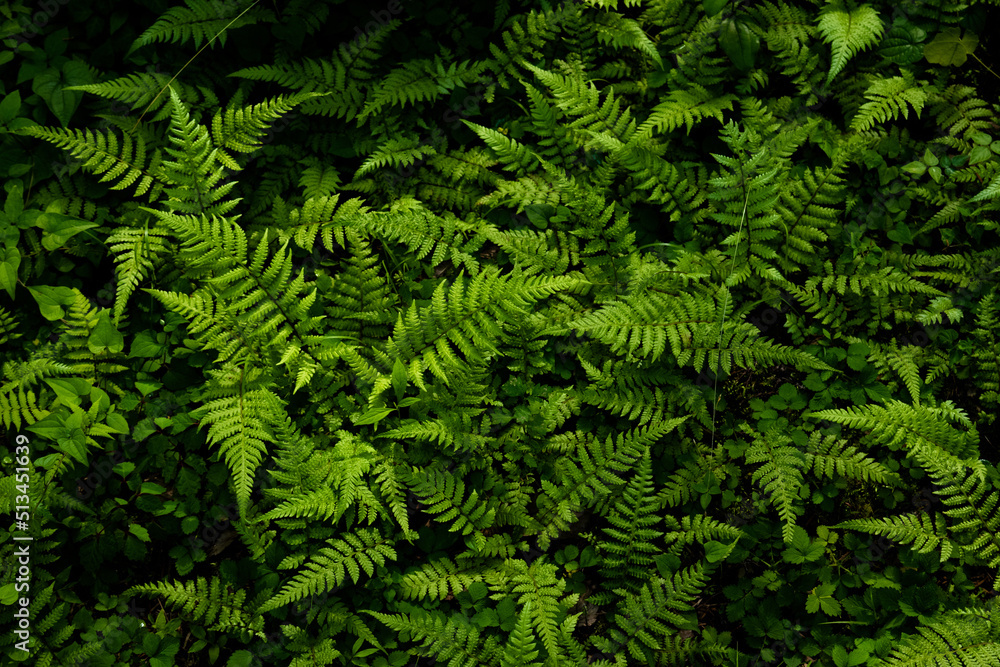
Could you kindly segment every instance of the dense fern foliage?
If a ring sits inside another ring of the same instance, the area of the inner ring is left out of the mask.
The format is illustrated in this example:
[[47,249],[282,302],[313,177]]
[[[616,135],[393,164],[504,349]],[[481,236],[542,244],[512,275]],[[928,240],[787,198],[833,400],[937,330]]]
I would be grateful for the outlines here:
[[185,0],[184,4],[74,2],[42,12],[22,0],[4,6],[0,60],[0,284],[2,511],[16,517],[0,546],[4,665],[336,665],[481,667],[683,665],[996,665],[1000,654],[1000,541],[998,267],[1000,256],[1000,89],[983,28],[1000,18],[1000,2],[804,0],[746,2],[650,0],[447,4],[428,0],[373,6],[330,0]]

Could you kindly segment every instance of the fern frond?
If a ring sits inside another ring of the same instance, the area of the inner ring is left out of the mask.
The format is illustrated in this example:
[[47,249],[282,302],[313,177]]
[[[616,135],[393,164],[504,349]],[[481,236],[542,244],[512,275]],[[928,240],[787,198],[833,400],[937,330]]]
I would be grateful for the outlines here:
[[601,570],[613,590],[621,588],[632,591],[638,590],[653,565],[653,555],[661,553],[661,548],[652,543],[664,533],[653,528],[661,522],[656,513],[656,504],[653,489],[650,455],[648,449],[640,460],[635,475],[626,486],[620,499],[615,502],[614,509],[606,518],[610,526],[603,529],[607,539],[602,540],[601,549],[609,552],[602,560]]
[[464,482],[446,471],[433,469],[425,471],[418,469],[406,474],[405,478],[411,491],[419,497],[425,506],[425,511],[434,515],[434,520],[441,523],[452,522],[448,528],[449,532],[460,532],[463,536],[476,532],[472,542],[482,543],[482,532],[494,525],[496,509],[491,499],[482,497],[475,489],[466,494]]
[[399,583],[401,594],[405,599],[421,600],[425,597],[436,600],[442,600],[468,589],[471,584],[485,581],[501,562],[495,559],[463,559],[461,566],[445,556],[427,563],[414,570],[403,575]]
[[[281,592],[268,600],[256,611],[260,614],[311,596],[316,596],[334,590],[345,582],[349,576],[354,583],[360,582],[362,569],[369,577],[374,576],[376,566],[384,566],[387,560],[395,560],[396,554],[391,541],[376,530],[359,530],[353,533],[341,533],[341,538],[327,540],[328,545],[314,554],[306,564],[306,571],[301,572],[285,585]],[[281,563],[286,569],[294,561]]]
[[196,581],[149,584],[134,586],[126,591],[125,596],[137,593],[162,596],[169,605],[180,609],[193,620],[200,621],[214,630],[247,632],[263,638],[263,617],[247,609],[246,596],[247,591],[243,589],[233,591],[216,576],[209,581],[200,576]]
[[306,92],[333,93],[327,96],[307,101],[301,107],[303,114],[333,116],[351,121],[360,113],[367,99],[367,89],[372,84],[374,63],[379,57],[382,44],[393,30],[402,25],[401,20],[393,19],[368,32],[364,40],[355,40],[339,45],[332,60],[318,60],[306,59],[299,63],[280,65],[265,65],[241,69],[230,75],[257,81],[269,81]]
[[883,405],[854,406],[842,409],[820,411],[809,414],[810,418],[830,420],[852,428],[870,432],[871,437],[893,448],[905,444],[917,461],[924,465],[934,461],[934,465],[956,470],[964,469],[971,461],[979,462],[975,445],[978,435],[974,431],[959,431],[948,422],[956,422],[968,428],[973,426],[966,414],[947,401],[936,407],[926,405],[912,406],[890,399]]
[[203,41],[210,42],[217,37],[220,45],[225,45],[228,30],[232,30],[242,26],[274,21],[274,17],[269,11],[255,8],[245,10],[257,3],[248,3],[243,0],[236,2],[214,2],[210,0],[185,0],[186,7],[173,7],[166,10],[154,24],[140,35],[132,44],[127,55],[147,44],[163,42],[182,43],[193,39],[195,47],[199,47]]
[[871,481],[887,485],[896,485],[901,483],[901,478],[881,463],[854,447],[848,445],[846,441],[833,435],[824,436],[817,430],[810,434],[806,452],[806,469],[812,469],[817,476],[833,479],[844,477],[866,482]]
[[943,514],[938,514],[933,517],[921,512],[878,519],[866,519],[846,521],[836,525],[835,528],[857,530],[885,537],[901,544],[908,544],[918,553],[927,553],[940,549],[940,559],[943,564],[951,555],[961,556],[964,548],[955,544],[946,537],[946,526]]
[[741,429],[748,434],[754,436],[754,441],[744,454],[747,464],[763,464],[753,472],[752,479],[769,497],[770,503],[776,506],[782,522],[782,533],[785,544],[791,544],[796,524],[796,518],[803,512],[799,498],[804,482],[802,473],[808,464],[805,454],[792,444],[792,438],[780,434],[779,430],[774,426],[765,434],[756,433],[749,427],[742,423]]
[[817,26],[825,41],[832,45],[831,64],[826,81],[827,86],[843,70],[849,60],[858,53],[878,43],[883,35],[884,28],[877,10],[866,4],[851,9],[844,5],[843,0],[835,0],[827,3],[820,12],[820,16]]
[[359,126],[371,115],[381,112],[386,106],[398,106],[402,107],[422,101],[433,100],[461,85],[476,81],[485,64],[468,61],[454,62],[447,66],[440,56],[436,56],[433,60],[427,59],[412,60],[393,70],[382,80],[368,96],[365,106],[357,118]]
[[231,472],[241,516],[246,516],[255,474],[267,450],[267,445],[274,442],[272,424],[285,421],[283,402],[267,386],[268,378],[254,367],[237,369],[233,368],[211,372],[213,376],[205,394],[205,403],[197,410],[202,422],[209,425],[207,437],[209,443],[218,446]]
[[638,592],[627,595],[614,617],[613,625],[604,636],[595,636],[591,641],[603,652],[613,654],[625,650],[637,664],[661,665],[692,664],[692,658],[702,650],[695,642],[686,642],[678,636],[676,629],[687,627],[689,622],[680,614],[691,611],[692,603],[707,581],[707,575],[702,566],[698,565],[676,573],[669,578],[656,577],[641,588]]
[[891,120],[896,120],[901,113],[904,119],[908,119],[908,105],[914,107],[918,118],[929,95],[914,83],[911,74],[903,69],[903,76],[874,80],[865,93],[865,97],[870,101],[864,104],[851,122],[851,128],[860,131],[867,131],[877,123],[885,123]]
[[82,160],[81,168],[101,177],[98,182],[110,182],[110,189],[121,190],[135,185],[135,193],[137,197],[148,193],[148,202],[158,198],[163,189],[171,184],[169,177],[161,172],[161,160],[159,148],[154,150],[147,165],[146,144],[140,135],[134,139],[127,134],[123,134],[120,145],[118,136],[113,131],[97,132],[88,129],[78,130],[29,126],[15,132],[45,140],[69,152],[72,157]]
[[964,667],[968,666],[985,667],[996,663],[1000,656],[1000,627],[997,623],[996,601],[991,601],[989,606],[978,606],[968,610],[946,611],[938,613],[918,628],[917,633],[904,636],[887,657],[874,663],[878,667],[914,667],[927,663],[927,656],[933,656],[934,665],[942,667]]
[[184,103],[192,105],[202,102],[213,105],[219,102],[212,91],[203,87],[185,84],[162,72],[138,72],[100,83],[69,86],[65,90],[79,90],[130,105],[132,110],[149,110],[155,112],[152,121],[162,120],[168,117],[170,112],[170,97],[164,90],[169,87],[174,90]]
[[145,280],[155,268],[163,263],[165,259],[174,249],[166,230],[159,226],[147,226],[141,227],[120,227],[107,238],[108,249],[115,255],[117,283],[114,309],[115,323],[120,323],[129,298],[141,282]]
[[639,127],[632,144],[641,145],[649,141],[656,134],[673,131],[682,125],[686,126],[689,135],[695,124],[708,117],[712,117],[722,123],[724,119],[721,111],[732,109],[732,102],[740,99],[734,94],[716,95],[702,86],[696,84],[689,89],[671,91],[667,98],[654,107],[647,118]]
[[261,139],[267,135],[272,124],[303,102],[323,96],[319,93],[300,93],[292,95],[276,97],[260,104],[244,106],[238,105],[238,99],[234,99],[227,108],[217,110],[213,118],[211,128],[212,143],[216,148],[216,158],[232,170],[239,171],[241,168],[227,152],[251,153],[263,146]]
[[500,647],[495,637],[490,636],[483,637],[479,629],[473,626],[463,619],[447,618],[440,612],[419,611],[409,614],[399,614],[393,615],[367,610],[363,611],[379,620],[396,633],[404,633],[423,643],[418,650],[421,655],[432,656],[435,660],[453,667],[480,667],[493,663],[500,654]]

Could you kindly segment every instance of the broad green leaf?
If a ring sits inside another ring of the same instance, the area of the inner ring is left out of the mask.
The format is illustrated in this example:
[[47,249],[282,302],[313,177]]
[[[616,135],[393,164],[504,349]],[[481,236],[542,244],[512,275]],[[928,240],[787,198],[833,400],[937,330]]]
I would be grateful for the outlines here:
[[44,382],[53,389],[59,398],[66,404],[80,406],[81,402],[80,397],[89,394],[93,384],[88,380],[81,378],[44,378]]
[[821,610],[825,615],[836,616],[841,613],[841,604],[831,596],[836,589],[836,585],[832,584],[822,584],[808,594],[806,608],[809,613],[815,613]]
[[82,93],[76,91],[64,90],[66,86],[70,85],[65,79],[62,72],[53,67],[34,78],[32,90],[42,98],[51,111],[64,127],[68,127],[69,122],[82,97]]
[[249,651],[241,649],[234,652],[226,664],[226,667],[250,667],[254,659],[253,654]]
[[15,182],[10,188],[5,201],[4,210],[4,214],[9,224],[16,226],[23,210],[23,187],[20,182]]
[[6,124],[15,118],[20,108],[21,102],[19,91],[14,90],[3,98],[0,102],[0,124]]
[[371,409],[356,421],[354,421],[354,425],[367,425],[377,423],[393,412],[395,408],[380,407],[376,407]]
[[529,221],[536,227],[540,229],[546,229],[555,210],[553,206],[546,204],[532,204],[525,207],[524,211]]
[[14,583],[12,582],[1,587],[0,588],[0,604],[7,605],[12,605],[18,598],[17,592]]
[[152,381],[136,381],[135,386],[144,397],[155,391],[163,386],[163,383]]
[[105,419],[105,424],[116,432],[125,434],[129,433],[129,426],[127,420],[121,415],[116,412],[112,412],[107,415]]
[[28,290],[38,303],[42,316],[51,321],[59,320],[65,316],[65,311],[62,306],[71,305],[75,300],[76,296],[74,290],[68,287],[38,286],[32,287],[28,286]]
[[136,334],[130,349],[129,356],[133,358],[149,358],[161,356],[165,348],[156,341],[156,335],[150,331],[143,331]]
[[722,11],[729,0],[703,0],[703,6],[707,16],[709,17],[713,17]]
[[149,534],[147,529],[137,524],[132,523],[129,527],[129,532],[134,535],[139,539],[144,542],[150,542]]
[[57,440],[57,443],[63,452],[68,454],[83,465],[87,465],[86,448],[86,436],[81,428],[73,428],[71,429],[65,429],[65,435]]
[[976,145],[978,146],[973,147],[969,155],[969,164],[972,165],[983,163],[992,159],[992,152],[988,146]]
[[738,22],[730,18],[723,21],[720,36],[720,44],[734,65],[742,71],[747,71],[753,68],[756,55],[760,47],[760,38],[743,22]]
[[820,560],[825,552],[825,546],[818,541],[814,541],[810,539],[806,531],[800,526],[793,527],[793,536],[791,544],[783,551],[783,559],[787,562],[794,564],[800,564],[806,562]]
[[6,289],[13,300],[15,294],[15,290],[17,283],[17,274],[20,263],[21,256],[17,247],[12,247],[8,248],[0,248],[0,288]]
[[42,245],[46,250],[53,251],[60,247],[73,236],[85,230],[98,226],[97,224],[89,221],[55,212],[43,212],[35,219],[35,225],[45,232],[42,239]]
[[903,221],[899,221],[896,225],[895,229],[888,232],[887,235],[890,240],[903,244],[913,244],[913,239],[911,231],[908,226]]
[[[55,442],[64,431],[65,427],[64,416],[58,412],[51,414],[29,426],[25,427],[25,429],[39,436]],[[36,460],[35,466],[39,465]]]
[[116,353],[121,352],[124,348],[124,338],[111,321],[110,311],[104,310],[99,313],[97,323],[90,335],[88,339],[88,348],[93,354],[98,354],[106,350],[112,353]]
[[405,393],[407,382],[407,369],[404,363],[397,358],[394,363],[391,379],[392,384],[397,401],[401,401]]
[[978,44],[978,36],[974,33],[967,31],[965,36],[961,37],[961,27],[954,26],[946,29],[935,37],[933,41],[924,46],[924,56],[929,62],[946,66],[960,66],[965,63],[969,54],[973,53]]
[[850,368],[856,371],[862,370],[867,364],[867,358],[871,351],[867,343],[860,342],[851,344],[848,349],[847,358],[847,363]]
[[729,545],[713,540],[708,542],[705,544],[706,560],[710,563],[720,562],[725,559],[733,549],[733,545]]
[[907,65],[919,61],[924,55],[922,43],[927,37],[926,31],[910,23],[902,18],[892,26],[882,43],[879,53],[892,62],[901,65]]
[[189,535],[195,531],[199,527],[200,523],[198,518],[194,516],[188,516],[181,520],[181,528],[184,533]]

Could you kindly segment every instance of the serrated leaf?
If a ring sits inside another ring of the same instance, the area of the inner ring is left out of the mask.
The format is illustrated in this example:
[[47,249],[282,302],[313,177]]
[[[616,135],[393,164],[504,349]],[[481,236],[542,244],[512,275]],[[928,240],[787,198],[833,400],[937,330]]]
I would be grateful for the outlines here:
[[850,368],[856,371],[862,370],[867,364],[867,358],[871,351],[870,347],[865,342],[861,342],[851,344],[848,349],[847,358],[847,363]]
[[15,182],[11,187],[5,200],[4,209],[4,215],[10,225],[17,225],[23,210],[23,187],[20,182]]
[[907,65],[919,61],[924,55],[922,43],[927,37],[926,31],[902,19],[893,25],[887,34],[879,51],[884,57],[894,63],[901,65]]
[[129,532],[134,535],[139,539],[144,542],[150,542],[150,538],[147,529],[134,523],[129,525]]
[[818,29],[824,38],[824,42],[831,44],[831,65],[826,81],[827,85],[843,70],[849,60],[858,53],[878,43],[881,37],[884,27],[877,11],[869,5],[865,4],[849,11],[839,0],[828,3],[822,11],[818,24]]

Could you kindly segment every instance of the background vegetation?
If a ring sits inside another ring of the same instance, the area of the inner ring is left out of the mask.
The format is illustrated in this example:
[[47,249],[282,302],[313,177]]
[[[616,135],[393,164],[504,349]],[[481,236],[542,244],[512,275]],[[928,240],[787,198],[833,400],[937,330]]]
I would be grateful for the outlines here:
[[[494,3],[189,0],[185,2],[11,2],[0,5],[0,287],[2,512],[31,497],[30,651],[16,647],[16,525],[2,533],[2,661],[44,665],[559,665],[996,665],[1000,653],[998,471],[997,205],[1000,187],[999,89],[986,28],[999,20],[997,2],[633,1]],[[30,484],[14,477],[16,435],[31,439]]]

